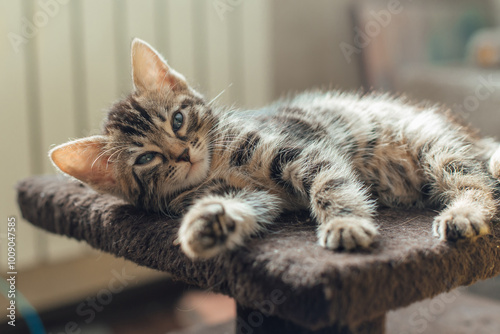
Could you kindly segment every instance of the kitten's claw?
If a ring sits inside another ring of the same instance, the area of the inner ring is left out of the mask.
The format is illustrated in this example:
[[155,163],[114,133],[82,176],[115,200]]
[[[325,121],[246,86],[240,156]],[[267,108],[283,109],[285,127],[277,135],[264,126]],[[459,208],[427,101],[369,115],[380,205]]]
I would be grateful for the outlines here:
[[357,248],[368,248],[373,242],[378,233],[377,226],[369,219],[357,217],[348,218],[347,217],[333,219],[327,223],[320,226],[317,233],[320,245],[329,249],[340,249],[351,250]]
[[433,226],[433,234],[443,240],[455,241],[461,239],[471,239],[482,235],[489,234],[490,228],[487,220],[481,212],[480,210],[473,206],[469,206],[465,207],[459,207],[447,209],[434,219]]
[[184,218],[179,231],[178,238],[181,247],[185,254],[192,258],[210,258],[225,250],[230,250],[243,243],[243,241],[248,231],[250,225],[254,223],[253,218],[243,212],[248,209],[238,204],[230,203],[225,204],[217,202],[207,202],[193,207]]

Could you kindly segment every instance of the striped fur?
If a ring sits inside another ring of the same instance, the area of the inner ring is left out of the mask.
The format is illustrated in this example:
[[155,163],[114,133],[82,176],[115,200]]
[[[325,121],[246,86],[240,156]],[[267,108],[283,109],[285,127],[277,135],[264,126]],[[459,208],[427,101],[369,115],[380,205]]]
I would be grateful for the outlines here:
[[[496,192],[500,170],[500,144],[477,136],[468,128],[449,118],[438,106],[416,106],[403,99],[378,94],[362,95],[332,91],[305,93],[294,98],[281,101],[257,111],[230,110],[210,105],[178,75],[168,79],[165,86],[160,78],[135,78],[136,91],[112,107],[105,122],[101,159],[106,159],[115,182],[112,188],[89,182],[94,188],[112,193],[148,210],[184,216],[179,232],[178,241],[186,254],[194,258],[207,258],[239,246],[286,210],[309,210],[318,223],[318,240],[325,248],[340,249],[368,248],[377,237],[377,227],[373,220],[377,205],[393,207],[437,207],[443,210],[434,223],[434,233],[443,240],[473,238],[489,233],[489,225],[496,212]],[[173,131],[173,118],[177,111],[183,114],[184,122],[179,131]],[[146,164],[137,164],[137,159],[146,152],[155,152],[154,160]],[[166,63],[153,49],[146,57],[149,62]],[[188,151],[189,161],[178,159]],[[150,48],[145,42],[140,47]],[[161,82],[159,89],[154,82]]]

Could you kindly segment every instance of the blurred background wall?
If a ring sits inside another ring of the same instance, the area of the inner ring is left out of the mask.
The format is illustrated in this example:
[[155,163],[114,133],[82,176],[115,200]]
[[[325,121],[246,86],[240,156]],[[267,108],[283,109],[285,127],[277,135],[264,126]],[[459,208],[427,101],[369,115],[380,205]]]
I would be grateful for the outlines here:
[[[103,256],[92,251],[82,243],[43,232],[22,221],[16,206],[14,187],[17,181],[29,175],[55,173],[45,153],[52,147],[70,139],[97,133],[107,106],[131,90],[129,45],[133,37],[140,37],[156,47],[170,63],[210,100],[222,92],[219,102],[246,108],[256,108],[284,94],[317,87],[365,91],[377,89],[406,94],[417,100],[426,99],[449,106],[480,128],[484,134],[496,136],[500,127],[500,68],[500,38],[497,32],[487,30],[500,26],[500,0],[381,1],[331,0],[306,1],[302,0],[62,0],[18,1],[0,0],[0,111],[2,171],[0,175],[0,210],[4,223],[0,224],[0,272],[6,273],[6,222],[9,215],[18,217],[18,270],[28,273],[21,286],[40,309],[52,307],[64,299],[79,298],[100,284],[83,279],[86,268],[107,273],[114,260],[108,259],[100,266],[94,263]],[[58,290],[48,283],[60,272],[77,274],[60,281]],[[138,281],[152,279],[155,274],[136,268]],[[68,280],[72,280],[72,288],[60,289]],[[68,269],[71,263],[79,263],[78,269]],[[38,278],[36,286],[30,278],[36,274]]]

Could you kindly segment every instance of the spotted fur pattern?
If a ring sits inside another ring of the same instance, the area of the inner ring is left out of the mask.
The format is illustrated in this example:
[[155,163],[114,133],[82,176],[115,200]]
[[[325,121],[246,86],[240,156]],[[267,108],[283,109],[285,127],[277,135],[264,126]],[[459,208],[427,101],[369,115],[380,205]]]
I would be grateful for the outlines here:
[[[469,128],[458,123],[437,106],[417,106],[402,99],[378,94],[366,95],[336,92],[308,92],[291,99],[283,100],[257,111],[228,110],[208,103],[146,43],[136,40],[133,45],[133,60],[135,92],[112,107],[105,122],[103,136],[64,144],[50,152],[54,162],[61,170],[86,182],[98,190],[114,194],[148,210],[183,216],[177,241],[187,255],[193,258],[207,258],[240,246],[251,236],[262,230],[284,211],[309,210],[318,224],[318,243],[329,249],[369,248],[376,239],[379,230],[373,220],[377,205],[392,207],[435,207],[443,209],[434,222],[434,234],[443,240],[472,239],[490,232],[490,223],[496,212],[496,192],[500,170],[500,144],[477,136]],[[83,174],[65,165],[65,151],[77,151],[95,166],[102,175],[86,170]],[[176,131],[173,126],[176,113],[183,114],[183,126]],[[138,164],[138,159],[147,152],[153,152],[153,159],[145,164]]]

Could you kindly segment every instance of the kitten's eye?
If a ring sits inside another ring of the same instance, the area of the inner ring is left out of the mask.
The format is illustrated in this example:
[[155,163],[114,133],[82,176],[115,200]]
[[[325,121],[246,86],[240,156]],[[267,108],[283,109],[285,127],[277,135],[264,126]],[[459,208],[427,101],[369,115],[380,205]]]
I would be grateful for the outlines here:
[[176,112],[173,117],[172,126],[172,127],[174,131],[178,131],[182,126],[183,122],[183,117],[182,113],[178,112]]
[[146,164],[150,162],[154,159],[157,154],[155,153],[149,152],[139,156],[136,160],[135,164],[138,165],[142,165]]

